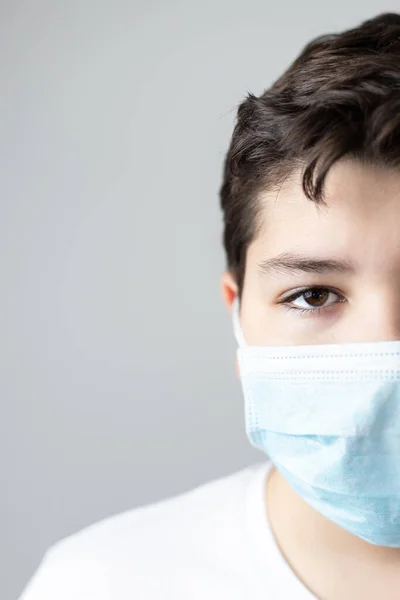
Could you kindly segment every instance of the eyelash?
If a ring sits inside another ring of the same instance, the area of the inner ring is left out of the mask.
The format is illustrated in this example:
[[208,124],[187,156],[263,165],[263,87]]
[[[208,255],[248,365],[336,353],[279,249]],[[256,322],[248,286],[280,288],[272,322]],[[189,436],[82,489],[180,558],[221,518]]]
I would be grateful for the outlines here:
[[[332,308],[338,304],[344,302],[345,298],[336,290],[332,288],[320,286],[311,286],[313,287],[304,288],[294,293],[290,296],[285,298],[279,302],[287,311],[296,311],[298,316],[308,316],[317,314],[321,314]],[[312,308],[301,308],[294,306],[290,306],[290,303],[297,299],[302,297],[308,292],[315,290],[325,292],[332,293],[339,297],[339,300],[327,306]]]

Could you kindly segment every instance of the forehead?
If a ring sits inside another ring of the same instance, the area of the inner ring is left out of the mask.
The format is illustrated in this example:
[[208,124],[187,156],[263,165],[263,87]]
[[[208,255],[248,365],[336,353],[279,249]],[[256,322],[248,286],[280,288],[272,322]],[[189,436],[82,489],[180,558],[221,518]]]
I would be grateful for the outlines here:
[[355,260],[380,257],[384,248],[385,254],[389,258],[395,252],[399,261],[400,255],[400,171],[364,164],[350,160],[342,160],[335,164],[327,175],[325,186],[325,205],[317,204],[306,198],[302,190],[300,172],[293,173],[278,192],[266,192],[260,196],[259,228],[257,236],[249,248],[249,255],[261,253],[271,255],[289,251],[301,251],[323,256],[334,255]]

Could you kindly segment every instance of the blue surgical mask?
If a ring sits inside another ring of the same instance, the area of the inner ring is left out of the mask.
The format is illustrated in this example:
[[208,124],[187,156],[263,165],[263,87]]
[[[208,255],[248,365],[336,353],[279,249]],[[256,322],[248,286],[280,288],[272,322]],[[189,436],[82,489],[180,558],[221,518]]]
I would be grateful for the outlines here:
[[272,462],[298,494],[317,511],[349,532],[373,544],[390,547],[400,547],[400,341],[294,346],[247,346],[239,322],[239,306],[236,300],[233,313],[235,334],[239,346],[238,359],[245,402],[246,430],[252,445],[267,453]]

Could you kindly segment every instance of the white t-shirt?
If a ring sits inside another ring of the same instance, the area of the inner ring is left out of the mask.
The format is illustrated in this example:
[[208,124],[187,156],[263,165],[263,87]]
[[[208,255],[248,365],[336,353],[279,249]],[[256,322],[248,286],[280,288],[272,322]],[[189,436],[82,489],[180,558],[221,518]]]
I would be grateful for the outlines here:
[[275,542],[268,523],[265,502],[265,481],[271,466],[268,462],[249,467],[229,476],[210,482],[180,496],[115,516],[93,525],[70,537],[59,542],[48,551],[37,573],[19,600],[256,600],[316,600],[297,578],[284,559]]

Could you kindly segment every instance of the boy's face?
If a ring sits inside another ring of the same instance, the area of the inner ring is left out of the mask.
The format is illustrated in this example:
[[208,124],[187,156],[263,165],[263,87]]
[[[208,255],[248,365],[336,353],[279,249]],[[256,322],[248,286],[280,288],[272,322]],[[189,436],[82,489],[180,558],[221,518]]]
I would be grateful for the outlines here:
[[[378,341],[400,339],[400,171],[388,170],[347,160],[338,162],[329,172],[325,186],[325,206],[317,205],[306,198],[302,192],[299,173],[286,182],[279,193],[267,193],[262,196],[263,208],[260,213],[261,231],[248,249],[241,307],[241,324],[246,341],[251,345],[291,345]],[[236,292],[235,283],[229,273],[223,275],[223,288],[226,301],[230,304]]]

